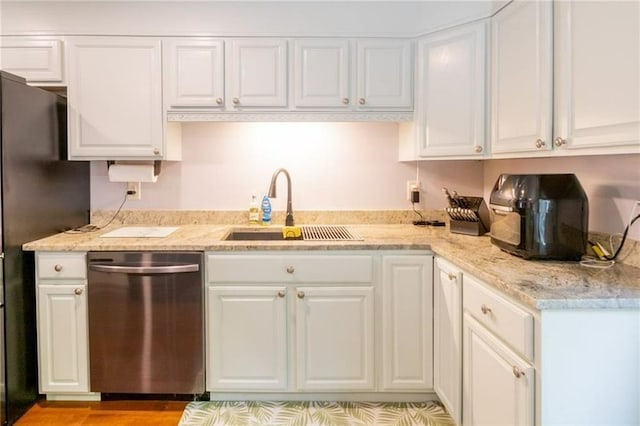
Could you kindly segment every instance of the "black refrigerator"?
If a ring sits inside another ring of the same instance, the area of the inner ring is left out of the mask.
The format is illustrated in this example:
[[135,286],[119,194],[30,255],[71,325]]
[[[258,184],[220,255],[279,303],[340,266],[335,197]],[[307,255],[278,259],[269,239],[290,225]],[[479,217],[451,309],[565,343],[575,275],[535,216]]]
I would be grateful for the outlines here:
[[0,275],[0,360],[2,364],[0,386],[0,424],[12,424],[36,401],[38,394],[36,319],[36,296],[34,254],[21,250],[22,244],[88,223],[90,206],[90,175],[88,162],[65,161],[67,156],[66,98],[48,91],[26,85],[22,78],[0,71],[0,211],[1,215],[0,238],[2,245]]

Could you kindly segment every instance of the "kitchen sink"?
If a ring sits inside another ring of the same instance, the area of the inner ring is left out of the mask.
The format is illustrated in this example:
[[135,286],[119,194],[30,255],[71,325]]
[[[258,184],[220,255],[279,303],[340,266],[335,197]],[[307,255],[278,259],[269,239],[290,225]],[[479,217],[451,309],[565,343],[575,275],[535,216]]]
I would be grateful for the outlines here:
[[222,240],[229,241],[294,241],[298,240],[311,241],[360,241],[364,239],[356,233],[347,229],[346,227],[338,225],[301,225],[302,236],[295,238],[283,238],[282,227],[270,227],[266,228],[254,227],[240,227],[230,229]]
[[[280,241],[285,240],[282,232],[282,228],[232,228],[225,236],[222,240],[229,241]],[[297,240],[294,238],[287,238],[287,240]],[[303,238],[298,238],[296,239],[300,240]]]

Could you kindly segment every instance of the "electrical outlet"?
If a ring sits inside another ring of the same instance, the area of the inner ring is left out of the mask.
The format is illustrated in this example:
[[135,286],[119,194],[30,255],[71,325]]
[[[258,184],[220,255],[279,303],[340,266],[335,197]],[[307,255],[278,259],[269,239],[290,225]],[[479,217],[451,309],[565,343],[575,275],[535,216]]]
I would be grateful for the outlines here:
[[406,190],[406,197],[407,201],[411,201],[412,199],[412,192],[416,191],[420,192],[420,182],[418,181],[407,181]]
[[[140,200],[141,198],[141,183],[139,182],[128,182],[127,185],[127,200]],[[130,192],[134,192],[131,195]]]

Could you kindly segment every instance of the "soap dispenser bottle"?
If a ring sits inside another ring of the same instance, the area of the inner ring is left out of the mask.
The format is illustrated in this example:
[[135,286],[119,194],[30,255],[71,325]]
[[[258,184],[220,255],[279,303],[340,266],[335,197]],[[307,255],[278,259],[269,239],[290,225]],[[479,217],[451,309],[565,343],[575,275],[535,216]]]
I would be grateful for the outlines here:
[[260,209],[259,204],[255,195],[252,195],[252,198],[249,207],[249,224],[253,225],[257,225],[259,223],[260,217]]
[[263,225],[267,226],[271,224],[271,203],[269,198],[266,194],[262,200],[261,209],[262,207],[262,225]]

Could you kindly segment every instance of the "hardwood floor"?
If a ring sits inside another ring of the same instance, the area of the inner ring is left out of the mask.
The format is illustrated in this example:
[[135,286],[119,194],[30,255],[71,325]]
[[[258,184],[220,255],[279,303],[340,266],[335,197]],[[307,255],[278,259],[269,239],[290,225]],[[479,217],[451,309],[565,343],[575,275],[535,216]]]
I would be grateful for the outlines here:
[[117,401],[81,402],[43,401],[37,403],[22,417],[16,422],[16,426],[30,426],[34,425],[45,426],[105,425],[114,426],[143,425],[177,426],[187,401]]

